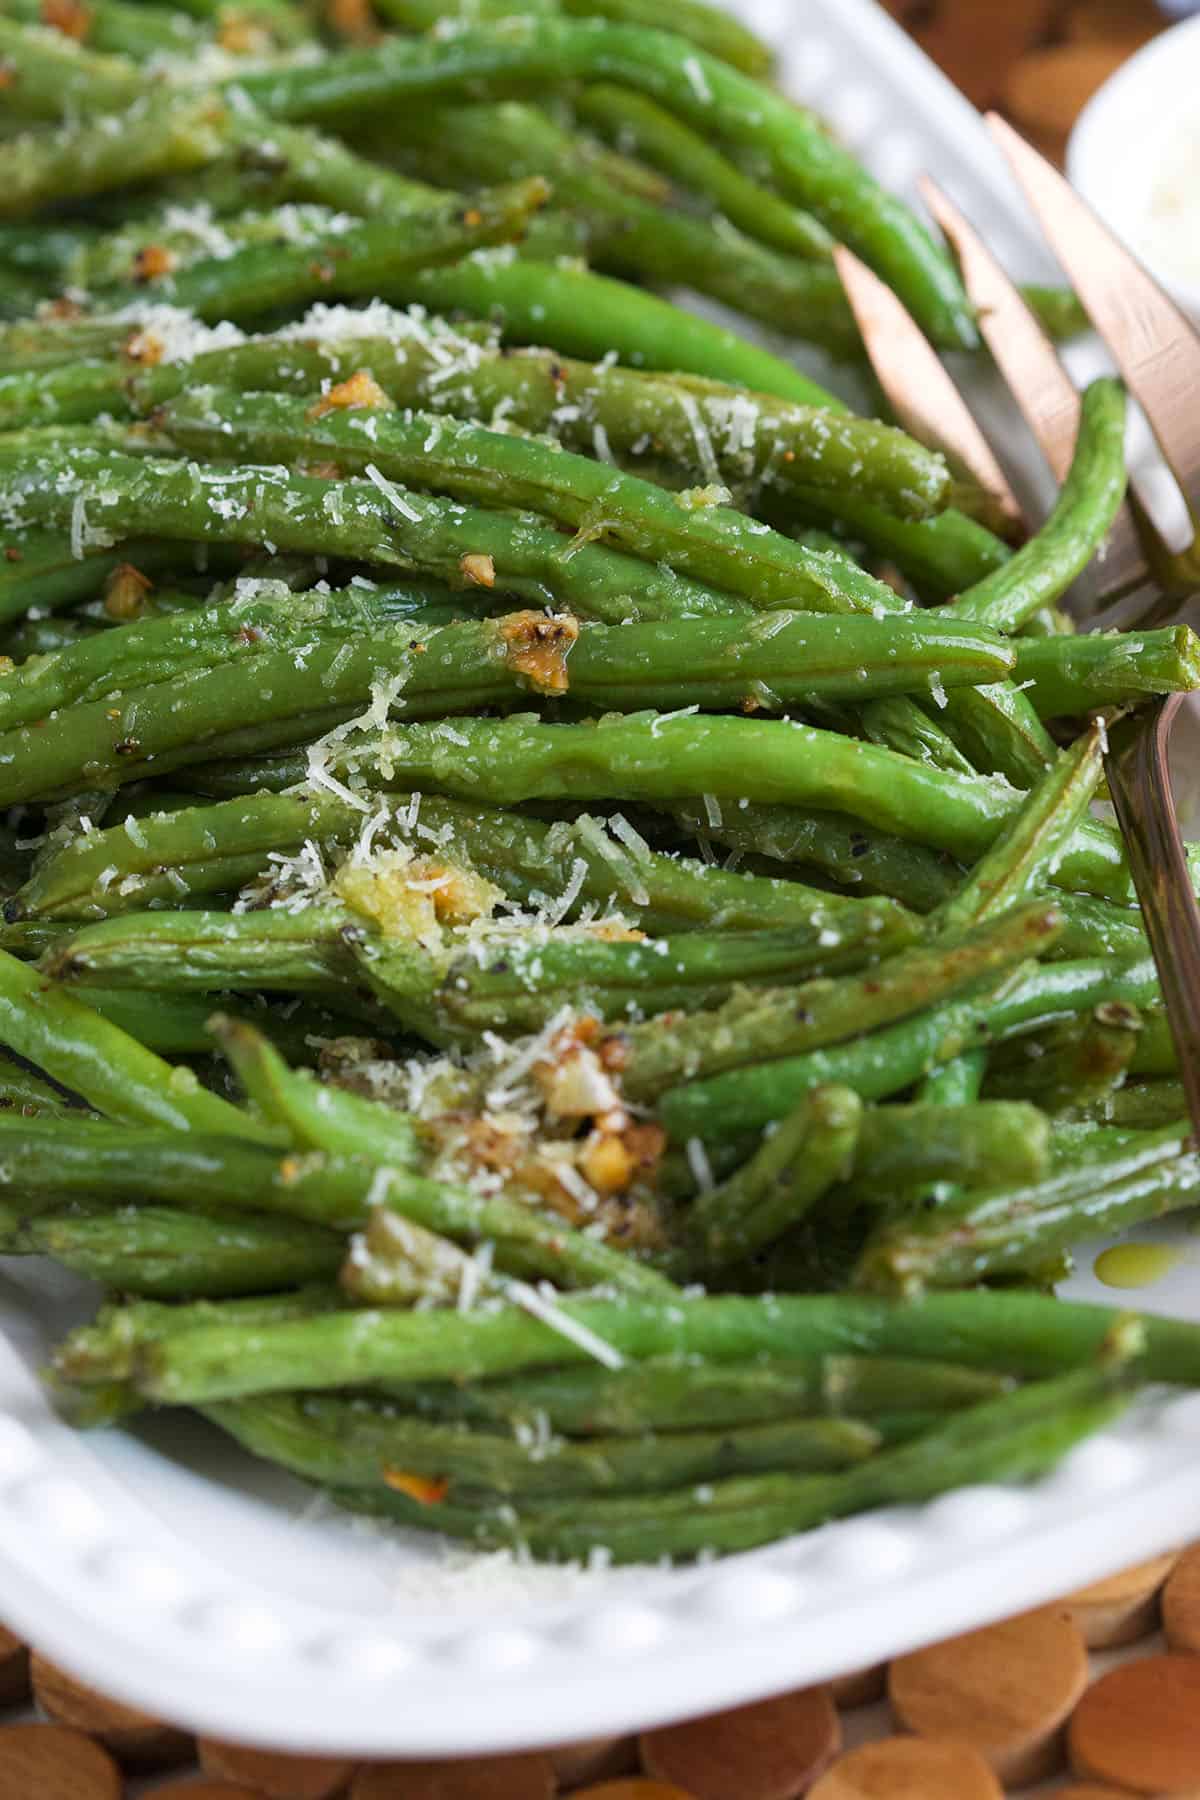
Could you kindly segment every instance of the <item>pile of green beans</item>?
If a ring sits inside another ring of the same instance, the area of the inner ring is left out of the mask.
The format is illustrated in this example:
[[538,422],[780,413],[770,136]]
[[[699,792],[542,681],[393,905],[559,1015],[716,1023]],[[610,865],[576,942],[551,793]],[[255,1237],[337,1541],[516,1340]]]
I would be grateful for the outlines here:
[[[793,361],[743,334],[737,316],[852,363],[862,351],[831,258],[846,241],[895,288],[940,348],[977,349],[976,322],[945,250],[820,125],[769,86],[770,52],[707,0],[677,0],[668,33],[652,0],[438,0],[377,0],[373,41],[349,45],[302,0],[91,0],[75,41],[42,26],[38,0],[10,0],[0,36],[0,1250],[52,1259],[106,1291],[101,1309],[54,1353],[52,1391],[80,1427],[182,1405],[353,1510],[551,1558],[659,1559],[735,1551],[885,1503],[918,1503],[961,1483],[1035,1479],[1154,1380],[1200,1385],[1200,1327],[1063,1303],[1046,1292],[1077,1242],[1194,1205],[1200,1182],[1165,1012],[1120,838],[1101,812],[1105,719],[1164,694],[1200,690],[1200,644],[1186,627],[1076,636],[1058,602],[1103,543],[1125,490],[1123,390],[1106,378],[1086,391],[1073,467],[1045,527],[1016,548],[991,532],[987,499],[887,419],[860,416]],[[1031,295],[1052,331],[1076,328],[1073,295]],[[681,287],[724,303],[731,325],[675,303]]]

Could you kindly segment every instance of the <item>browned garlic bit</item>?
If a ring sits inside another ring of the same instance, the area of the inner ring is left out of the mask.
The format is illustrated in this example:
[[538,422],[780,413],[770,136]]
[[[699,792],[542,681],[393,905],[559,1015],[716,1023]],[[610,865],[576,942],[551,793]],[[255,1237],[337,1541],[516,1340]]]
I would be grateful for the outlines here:
[[571,614],[545,614],[530,609],[507,615],[498,622],[501,634],[507,648],[505,662],[510,670],[527,678],[536,692],[561,695],[569,690],[567,658],[579,635],[579,621]]
[[394,409],[394,403],[368,370],[360,369],[343,381],[332,386],[307,409],[307,417],[314,419],[336,410],[364,409],[387,410]]
[[123,622],[142,617],[146,609],[146,597],[153,587],[151,580],[132,564],[122,562],[107,577],[104,590],[104,611],[110,619]]
[[489,589],[495,586],[496,574],[494,560],[490,555],[480,553],[468,552],[462,555],[459,560],[460,571],[467,585],[481,586]]

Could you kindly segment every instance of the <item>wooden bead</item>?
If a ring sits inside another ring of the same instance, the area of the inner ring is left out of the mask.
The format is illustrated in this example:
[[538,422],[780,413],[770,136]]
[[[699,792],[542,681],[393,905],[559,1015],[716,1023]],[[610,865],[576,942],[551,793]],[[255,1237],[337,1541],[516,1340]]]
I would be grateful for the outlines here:
[[1126,43],[1097,40],[1040,50],[1022,58],[1011,71],[1004,87],[1004,102],[1017,122],[1051,135],[1068,134],[1087,102],[1129,56]]
[[1072,1594],[1064,1604],[1079,1627],[1089,1648],[1095,1650],[1119,1647],[1149,1635],[1156,1629],[1158,1621],[1158,1597],[1179,1556],[1173,1552],[1154,1559]]
[[1063,21],[1063,30],[1068,39],[1077,41],[1098,40],[1123,44],[1127,56],[1163,28],[1164,18],[1153,0],[1074,0]]
[[842,1710],[852,1710],[876,1703],[885,1697],[887,1681],[887,1664],[879,1664],[869,1668],[858,1671],[833,1679],[830,1684],[830,1692],[836,1706]]
[[992,1771],[980,1755],[967,1745],[920,1737],[896,1737],[867,1744],[838,1761],[810,1791],[809,1800],[1004,1800],[1003,1791]]
[[1056,1791],[1054,1800],[1132,1800],[1127,1790],[1119,1789],[1088,1783],[1071,1785]]
[[261,1791],[256,1791],[244,1786],[215,1780],[182,1780],[155,1788],[148,1800],[262,1800]]
[[607,1783],[579,1792],[574,1800],[693,1800],[692,1796],[675,1786],[647,1778],[632,1778]]
[[1163,1625],[1170,1648],[1179,1652],[1200,1653],[1200,1544],[1184,1552],[1171,1574],[1162,1597]]
[[885,0],[889,10],[910,29],[920,45],[978,107],[993,105],[999,99],[1006,73],[1018,59],[1042,39],[1056,9],[1055,0],[986,0],[960,4],[922,0]]
[[452,1761],[420,1761],[367,1764],[359,1769],[352,1786],[350,1800],[552,1800],[557,1790],[557,1781],[548,1757],[534,1753]]
[[841,1746],[840,1723],[827,1688],[817,1688],[794,1693],[700,1720],[645,1733],[640,1740],[643,1767],[648,1775],[669,1784],[674,1783],[699,1800],[789,1800],[805,1792],[831,1762]]
[[968,1743],[986,1759],[1005,1786],[1032,1784],[1054,1770],[1061,1760],[1063,1727],[1088,1684],[1088,1662],[1082,1634],[1062,1607],[1043,1609],[896,1660],[889,1671],[889,1695],[899,1723],[913,1733]]
[[248,1748],[202,1737],[197,1746],[200,1765],[204,1773],[249,1787],[268,1800],[330,1800],[344,1791],[355,1766],[348,1760],[288,1755]]
[[1071,1767],[1078,1776],[1129,1790],[1136,1794],[1189,1796],[1200,1790],[1200,1658],[1171,1654],[1134,1661],[1109,1672],[1091,1687],[1072,1718],[1069,1733]]
[[52,1724],[26,1724],[0,1728],[0,1800],[96,1800],[121,1800],[124,1785],[119,1769],[107,1751],[79,1732]]
[[9,1706],[16,1705],[28,1699],[30,1692],[30,1654],[26,1645],[10,1631],[0,1625],[0,1705]]
[[136,1768],[164,1767],[189,1759],[193,1742],[188,1734],[165,1725],[141,1711],[113,1702],[35,1652],[32,1658],[31,1671],[34,1696],[39,1706],[53,1722],[74,1728],[103,1743],[123,1763]]
[[550,1749],[546,1753],[561,1789],[568,1791],[591,1784],[611,1781],[618,1777],[636,1773],[638,1766],[637,1738],[630,1737],[591,1740]]

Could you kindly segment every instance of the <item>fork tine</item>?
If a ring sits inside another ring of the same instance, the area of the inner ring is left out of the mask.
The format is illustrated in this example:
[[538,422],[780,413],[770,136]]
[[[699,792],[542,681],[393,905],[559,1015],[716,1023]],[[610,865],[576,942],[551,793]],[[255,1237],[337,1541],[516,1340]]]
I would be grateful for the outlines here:
[[993,501],[1000,527],[1016,534],[1025,526],[1021,507],[990,446],[932,346],[896,295],[849,248],[836,246],[834,254],[840,278],[859,327],[870,362],[896,418],[917,440],[945,453],[955,471],[976,483]]
[[[958,258],[967,291],[977,310],[981,332],[1015,402],[1043,452],[1059,486],[1065,480],[1071,466],[1080,417],[1081,398],[1058,353],[1023,296],[969,220],[930,177],[921,178],[922,196]],[[1113,595],[1129,593],[1147,574],[1146,556],[1133,511],[1126,506],[1120,511],[1100,556],[1071,589],[1075,606],[1091,615]]]
[[986,120],[1041,224],[1042,229],[1099,332],[1111,350],[1130,389],[1144,409],[1166,461],[1193,509],[1200,504],[1200,408],[1194,399],[1200,388],[1200,337],[1178,307],[1045,158],[994,112]]
[[1060,485],[1069,471],[1080,421],[1081,405],[1079,393],[1040,324],[987,245],[962,212],[929,176],[921,177],[920,190],[932,214],[956,254],[970,297],[977,308],[980,329],[995,361]]

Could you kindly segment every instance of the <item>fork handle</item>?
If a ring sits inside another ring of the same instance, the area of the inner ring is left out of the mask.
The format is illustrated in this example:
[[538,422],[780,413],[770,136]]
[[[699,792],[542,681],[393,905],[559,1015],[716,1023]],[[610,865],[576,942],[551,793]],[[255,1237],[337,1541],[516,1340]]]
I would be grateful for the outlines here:
[[1193,1126],[1193,1139],[1200,1142],[1200,916],[1175,807],[1168,762],[1168,742],[1177,711],[1185,696],[1175,693],[1113,725],[1105,765],[1108,786],[1123,838],[1166,1004],[1166,1010]]

